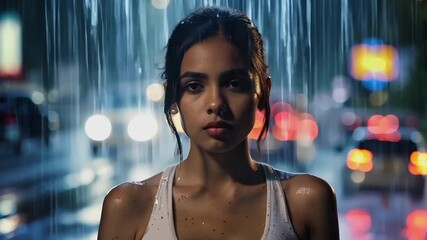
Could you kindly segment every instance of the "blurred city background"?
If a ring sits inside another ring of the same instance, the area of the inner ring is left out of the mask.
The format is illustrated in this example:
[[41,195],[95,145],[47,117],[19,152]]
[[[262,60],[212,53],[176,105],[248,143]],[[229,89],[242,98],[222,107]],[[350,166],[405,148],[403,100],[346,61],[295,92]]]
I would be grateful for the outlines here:
[[[243,10],[251,17],[264,37],[270,73],[273,83],[271,102],[272,112],[271,127],[260,153],[253,147],[255,158],[287,171],[311,173],[327,180],[337,192],[341,238],[345,240],[396,239],[427,240],[427,198],[426,194],[427,154],[425,143],[427,132],[427,3],[423,0],[213,0],[78,0],[56,1],[0,0],[0,239],[96,239],[103,197],[112,186],[124,181],[142,180],[179,161],[175,153],[175,141],[164,119],[162,80],[160,76],[166,42],[176,22],[198,7],[208,5],[228,6]],[[250,137],[253,144],[260,126],[256,123]]]

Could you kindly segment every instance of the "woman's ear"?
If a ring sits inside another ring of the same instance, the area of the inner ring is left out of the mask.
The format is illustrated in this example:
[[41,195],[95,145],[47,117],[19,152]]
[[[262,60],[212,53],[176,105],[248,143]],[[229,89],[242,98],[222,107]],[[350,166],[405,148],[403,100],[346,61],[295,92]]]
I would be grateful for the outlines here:
[[268,76],[265,81],[266,87],[266,88],[268,95],[270,95],[271,87],[271,78],[272,77]]
[[177,114],[179,111],[178,112],[178,108],[176,104],[177,103],[175,103],[171,105],[170,109],[170,113],[173,115]]

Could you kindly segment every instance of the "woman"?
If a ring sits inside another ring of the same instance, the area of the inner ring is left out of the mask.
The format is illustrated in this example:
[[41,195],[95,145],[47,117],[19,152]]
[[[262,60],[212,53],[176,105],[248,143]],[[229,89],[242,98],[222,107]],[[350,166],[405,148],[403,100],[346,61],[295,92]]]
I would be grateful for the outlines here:
[[339,239],[335,193],[328,183],[314,176],[306,174],[289,174],[253,160],[249,150],[248,135],[253,127],[257,109],[264,112],[265,122],[258,139],[258,145],[267,132],[270,110],[268,103],[271,84],[264,57],[263,42],[257,29],[246,15],[236,10],[213,7],[207,7],[197,10],[182,20],[175,28],[168,42],[163,76],[166,81],[166,93],[164,110],[169,124],[178,141],[178,152],[182,159],[182,146],[176,129],[172,121],[172,115],[180,113],[184,130],[190,141],[189,152],[185,159],[150,178],[140,182],[124,183],[113,188],[105,197],[99,231],[99,239],[273,239]]

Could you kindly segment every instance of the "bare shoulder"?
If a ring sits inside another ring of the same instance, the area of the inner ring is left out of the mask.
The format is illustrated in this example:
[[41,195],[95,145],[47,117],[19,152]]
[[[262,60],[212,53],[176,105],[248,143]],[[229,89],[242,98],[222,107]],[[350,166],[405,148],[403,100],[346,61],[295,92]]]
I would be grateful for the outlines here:
[[317,201],[323,199],[327,199],[334,196],[335,192],[331,185],[323,179],[313,175],[307,174],[296,174],[286,180],[282,180],[282,185],[285,191],[288,198],[300,197],[301,196],[307,196],[307,201],[313,200]]
[[288,203],[288,207],[290,211],[290,216],[296,231],[300,238],[301,239],[338,239],[338,219],[336,197],[333,187],[323,179],[313,175],[307,174],[297,174],[285,180],[282,180],[282,184]]
[[112,237],[118,237],[118,239],[128,239],[144,233],[149,220],[155,199],[155,197],[160,179],[162,174],[158,174],[144,181],[134,182],[128,182],[122,183],[112,188],[105,197],[103,203],[98,239],[109,239]]

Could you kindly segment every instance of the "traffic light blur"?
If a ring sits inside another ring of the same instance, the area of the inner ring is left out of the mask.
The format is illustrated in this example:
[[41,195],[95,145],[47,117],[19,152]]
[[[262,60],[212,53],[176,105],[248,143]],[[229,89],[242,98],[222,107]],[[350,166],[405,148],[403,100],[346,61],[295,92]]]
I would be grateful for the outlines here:
[[362,85],[366,88],[372,91],[377,91],[382,89],[386,86],[388,82],[393,81],[397,78],[399,74],[398,65],[399,61],[398,52],[394,46],[383,44],[382,41],[374,39],[369,39],[360,44],[354,45],[351,50],[350,63],[351,61],[350,69],[350,73],[353,78],[357,80],[362,81]]

